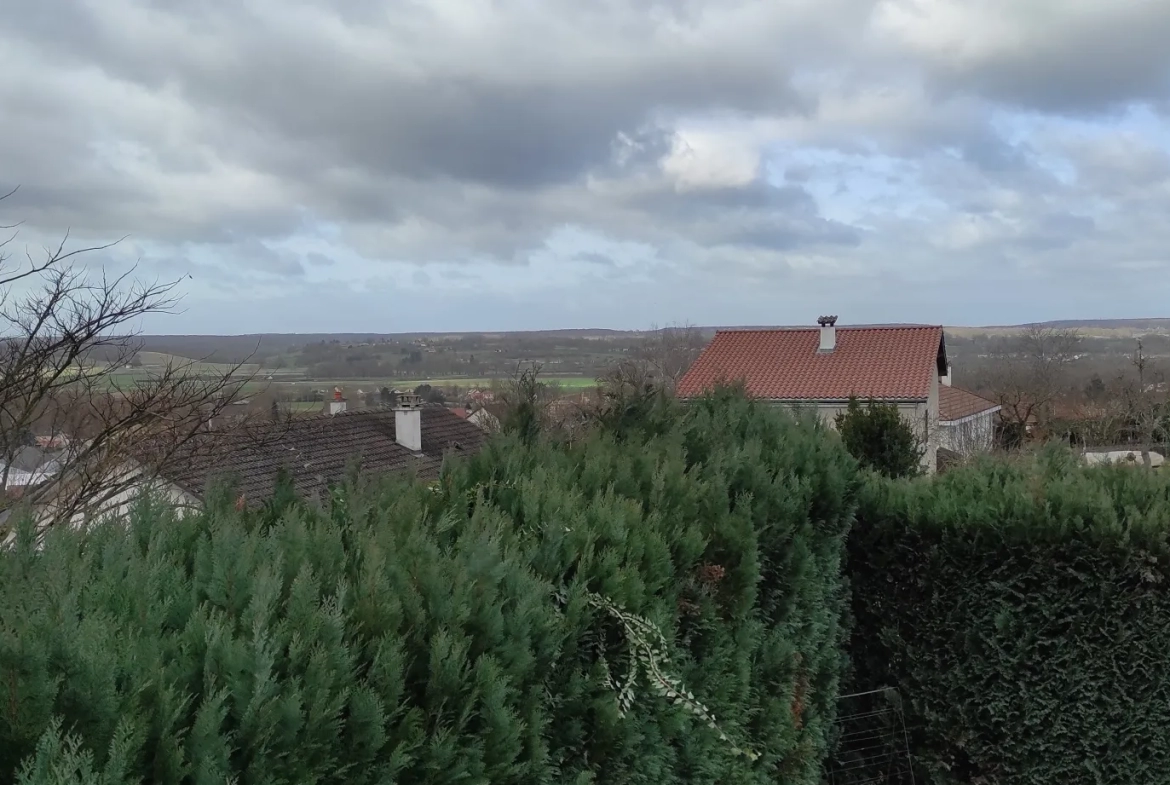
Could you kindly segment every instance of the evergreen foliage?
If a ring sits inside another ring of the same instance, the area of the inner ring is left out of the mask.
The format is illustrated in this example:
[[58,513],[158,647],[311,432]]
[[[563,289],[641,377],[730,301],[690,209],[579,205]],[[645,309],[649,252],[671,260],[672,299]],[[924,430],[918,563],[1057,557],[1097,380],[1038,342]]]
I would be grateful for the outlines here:
[[850,576],[855,588],[852,651],[857,689],[895,685],[905,699],[919,783],[991,783],[1010,785],[1170,783],[1170,585],[1170,478],[1129,467],[1084,468],[1065,452],[1051,452],[1037,461],[987,462],[956,470],[930,482],[872,481],[863,492],[856,529],[850,540]]
[[847,409],[836,416],[835,423],[846,448],[863,466],[889,477],[897,478],[914,476],[920,472],[923,449],[912,427],[902,416],[895,404],[870,400],[863,406],[855,396],[848,401]]
[[637,428],[626,422],[621,440],[603,429],[569,449],[519,435],[500,437],[475,459],[450,463],[434,485],[355,478],[320,507],[295,499],[285,481],[262,511],[237,510],[227,488],[200,514],[182,517],[145,498],[124,523],[53,533],[35,550],[27,532],[0,562],[0,781],[34,785],[53,783],[524,783],[817,783],[842,669],[844,591],[839,573],[856,491],[854,462],[814,423],[799,423],[726,391]]

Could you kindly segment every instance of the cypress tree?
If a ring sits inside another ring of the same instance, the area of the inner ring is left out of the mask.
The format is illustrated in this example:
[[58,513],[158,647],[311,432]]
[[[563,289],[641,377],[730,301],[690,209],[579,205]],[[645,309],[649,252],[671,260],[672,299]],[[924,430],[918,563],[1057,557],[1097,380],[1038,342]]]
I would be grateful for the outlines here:
[[26,539],[0,557],[0,663],[10,675],[8,701],[0,701],[0,779],[38,785],[51,782],[462,783],[816,783],[825,750],[840,671],[844,595],[839,573],[843,538],[853,511],[854,463],[816,424],[795,422],[732,393],[721,393],[656,421],[644,430],[624,420],[621,435],[602,429],[567,448],[523,434],[499,437],[471,460],[452,461],[432,486],[395,479],[350,481],[320,505],[296,500],[286,481],[260,510],[236,509],[230,493],[217,494],[204,513],[182,517],[144,497],[122,524],[51,533],[39,552]]

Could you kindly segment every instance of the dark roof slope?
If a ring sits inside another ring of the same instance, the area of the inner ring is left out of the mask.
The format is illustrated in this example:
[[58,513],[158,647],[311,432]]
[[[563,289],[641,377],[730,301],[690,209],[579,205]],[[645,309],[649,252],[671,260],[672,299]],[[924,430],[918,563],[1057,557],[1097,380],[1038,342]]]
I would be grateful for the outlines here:
[[835,349],[828,353],[819,353],[820,329],[720,330],[681,380],[676,390],[681,397],[697,396],[720,383],[744,382],[750,396],[778,400],[845,400],[852,396],[891,400],[927,400],[935,377],[947,367],[941,326],[886,326],[878,327],[837,327]]
[[395,412],[390,409],[359,410],[332,416],[327,415],[260,424],[252,423],[232,431],[203,433],[160,471],[162,477],[201,499],[217,480],[231,480],[249,504],[258,504],[272,494],[279,470],[287,469],[299,494],[309,497],[326,490],[329,484],[342,481],[349,466],[356,461],[363,471],[376,473],[405,472],[424,478],[436,478],[447,453],[472,455],[482,447],[485,437],[481,429],[441,407],[424,407],[421,411],[422,453],[412,453],[395,441]]

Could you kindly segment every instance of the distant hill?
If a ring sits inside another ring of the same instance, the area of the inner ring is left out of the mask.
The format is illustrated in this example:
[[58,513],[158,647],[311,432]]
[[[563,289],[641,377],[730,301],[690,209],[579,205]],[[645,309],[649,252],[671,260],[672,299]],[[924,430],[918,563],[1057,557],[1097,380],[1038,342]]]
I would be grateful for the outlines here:
[[[1110,319],[1058,320],[1039,322],[1042,326],[1055,329],[1075,329],[1087,337],[1108,338],[1129,338],[1149,334],[1170,335],[1170,318],[1145,318],[1143,319]],[[946,328],[947,333],[960,337],[972,337],[992,335],[1008,335],[1023,331],[1028,325],[1014,325],[982,326],[954,326]]]
[[[1068,329],[1119,329],[1142,330],[1170,330],[1170,318],[1132,318],[1128,319],[1094,319],[1072,320],[1057,320],[1040,323],[1049,327]],[[1010,326],[989,326],[981,329],[1020,329],[1027,325],[1012,325]]]

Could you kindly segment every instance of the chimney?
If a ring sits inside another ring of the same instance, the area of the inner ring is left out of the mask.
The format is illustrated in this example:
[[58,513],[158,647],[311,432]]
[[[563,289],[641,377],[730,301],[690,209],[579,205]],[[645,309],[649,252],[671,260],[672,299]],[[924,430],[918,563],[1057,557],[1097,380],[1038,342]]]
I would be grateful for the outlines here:
[[822,316],[818,318],[817,322],[820,327],[819,353],[830,353],[834,351],[836,343],[836,331],[835,326],[837,319],[836,315]]
[[409,451],[417,453],[422,451],[421,417],[422,397],[414,394],[400,393],[394,406],[395,418],[395,436],[398,443]]
[[946,368],[946,373],[940,377],[940,384],[944,386],[951,386],[952,379],[952,375],[950,363],[948,361]]
[[329,404],[329,411],[330,415],[336,415],[346,411],[346,400],[342,397],[342,392],[340,388],[335,388],[333,398]]

